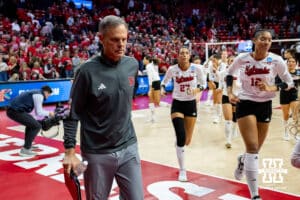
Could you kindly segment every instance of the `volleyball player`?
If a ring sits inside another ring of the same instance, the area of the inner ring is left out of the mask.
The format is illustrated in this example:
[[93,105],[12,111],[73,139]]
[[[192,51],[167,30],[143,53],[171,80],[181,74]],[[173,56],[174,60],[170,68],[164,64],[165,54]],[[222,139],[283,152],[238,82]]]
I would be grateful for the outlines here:
[[[294,148],[291,158],[291,162],[292,166],[297,167],[295,168],[300,168],[300,141],[299,138]],[[295,61],[299,63],[300,57],[300,55],[299,48],[298,48],[300,44],[298,43],[296,43],[293,49],[294,49],[295,54],[294,55]],[[298,103],[296,110],[297,108],[297,115],[300,110],[300,106]],[[286,60],[289,62],[290,60],[291,59]],[[299,126],[298,122],[297,125],[298,126]],[[296,111],[295,112],[296,114]],[[298,119],[298,116],[297,117]]]
[[155,107],[161,105],[167,106],[166,105],[168,104],[165,102],[161,102],[160,99],[160,84],[161,84],[158,67],[159,61],[157,58],[153,58],[153,59],[149,56],[145,56],[143,60],[143,62],[146,67],[147,74],[148,78],[149,86],[149,93],[148,91],[149,101],[150,117],[149,121],[153,123],[155,122]]
[[[222,107],[223,115],[225,122],[224,126],[225,128],[225,134],[226,140],[225,147],[227,148],[231,148],[231,143],[233,136],[237,135],[237,130],[235,112],[235,104],[230,103],[227,93],[226,81],[225,81],[228,70],[228,66],[233,62],[234,56],[230,56],[228,59],[228,65],[225,70],[221,71],[219,74],[219,89],[222,89]],[[237,96],[240,85],[239,86],[239,82],[236,77],[233,84],[235,86],[234,89],[234,94]]]
[[220,122],[222,113],[222,107],[221,103],[222,99],[222,91],[223,90],[219,89],[219,77],[218,73],[219,73],[225,69],[227,65],[225,63],[221,62],[221,55],[217,54],[215,54],[211,56],[211,61],[209,73],[208,77],[209,79],[208,85],[209,83],[209,88],[211,88],[213,92],[212,94],[213,98],[214,116],[213,123],[217,124],[218,123]]
[[[259,30],[255,32],[253,40],[254,46],[254,50],[253,52],[241,54],[237,57],[229,68],[228,75],[226,80],[229,100],[233,103],[237,103],[236,114],[238,124],[246,148],[246,152],[238,157],[238,166],[235,172],[235,178],[241,180],[244,173],[245,173],[252,200],[260,200],[258,188],[258,176],[259,152],[267,135],[268,130],[272,114],[272,100],[275,96],[275,93],[278,89],[287,90],[293,86],[293,80],[282,57],[273,53],[269,52],[272,42],[272,36],[270,31],[266,30]],[[238,74],[241,82],[241,89],[238,96],[234,95],[232,89],[233,77]],[[278,75],[283,82],[279,85],[275,85],[275,77]]]
[[[194,56],[192,59],[192,63],[199,65],[199,67],[201,67],[202,68],[205,75],[206,78],[207,76],[207,74],[206,70],[202,64],[201,66],[201,60],[199,56]],[[200,106],[200,100],[202,92],[198,93],[197,93],[196,97],[197,109],[198,114],[199,114]],[[197,120],[200,121],[200,119],[198,115]]]
[[206,90],[207,94],[207,99],[205,103],[205,105],[210,107],[213,106],[213,101],[212,97],[213,91],[213,86],[210,81],[210,77],[209,73],[211,68],[212,62],[212,56],[211,56],[205,61],[204,61],[203,65],[203,69],[206,75],[207,81],[207,86]]
[[298,103],[298,91],[297,87],[299,83],[299,78],[296,74],[296,70],[297,64],[296,59],[293,57],[289,57],[287,60],[287,64],[289,73],[291,74],[294,80],[294,84],[296,87],[291,89],[287,91],[283,90],[280,91],[280,103],[283,116],[284,133],[283,138],[285,140],[289,140],[288,119],[289,121],[290,112],[291,110],[292,114],[293,122],[291,123],[297,123],[298,117],[298,111],[296,110]]
[[165,86],[172,78],[174,82],[174,88],[172,94],[173,99],[171,109],[171,117],[173,125],[176,135],[176,151],[180,170],[179,171],[178,181],[187,181],[187,177],[185,168],[184,163],[184,146],[190,144],[192,137],[197,116],[196,95],[205,87],[206,81],[204,73],[200,67],[196,64],[190,63],[190,59],[191,55],[189,49],[186,47],[181,47],[179,50],[178,60],[178,64],[169,67],[162,82],[162,86],[161,93],[165,95]]

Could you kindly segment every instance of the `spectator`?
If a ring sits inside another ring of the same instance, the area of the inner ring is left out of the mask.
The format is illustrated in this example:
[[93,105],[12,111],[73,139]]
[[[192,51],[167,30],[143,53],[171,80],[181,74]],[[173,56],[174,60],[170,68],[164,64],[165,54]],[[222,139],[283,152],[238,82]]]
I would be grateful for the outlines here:
[[7,81],[8,79],[8,74],[7,72],[8,68],[8,64],[7,66],[6,62],[3,61],[3,55],[0,54],[0,81]]
[[59,78],[59,74],[56,70],[55,66],[52,61],[52,58],[48,58],[45,64],[43,69],[44,73],[43,76],[48,79],[52,79]]
[[72,78],[73,76],[73,68],[72,61],[70,57],[70,52],[69,47],[70,46],[66,45],[64,51],[63,49],[63,54],[61,58],[59,66],[60,68],[60,77],[65,78]]
[[31,80],[44,80],[47,79],[43,76],[44,72],[41,66],[40,67],[40,62],[36,61],[33,63],[33,67],[31,71]]
[[74,49],[73,57],[72,58],[72,63],[74,72],[76,75],[76,72],[78,68],[82,62],[82,60],[79,56],[78,51],[78,49]]
[[22,63],[21,61],[19,74],[20,80],[26,81],[27,80],[31,80],[31,67],[30,69],[25,61],[23,61]]
[[17,61],[17,58],[15,56],[11,56],[9,59],[8,65],[8,69],[9,79],[8,81],[15,81],[19,80],[19,73],[20,67]]

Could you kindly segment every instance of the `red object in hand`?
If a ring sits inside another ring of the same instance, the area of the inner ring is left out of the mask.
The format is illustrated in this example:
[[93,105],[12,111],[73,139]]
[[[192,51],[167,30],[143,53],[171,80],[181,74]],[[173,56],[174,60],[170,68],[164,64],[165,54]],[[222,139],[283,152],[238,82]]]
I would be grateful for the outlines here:
[[65,184],[73,199],[74,200],[82,200],[81,194],[80,183],[77,176],[76,175],[73,171],[72,169],[69,175],[66,170],[64,170],[64,174]]

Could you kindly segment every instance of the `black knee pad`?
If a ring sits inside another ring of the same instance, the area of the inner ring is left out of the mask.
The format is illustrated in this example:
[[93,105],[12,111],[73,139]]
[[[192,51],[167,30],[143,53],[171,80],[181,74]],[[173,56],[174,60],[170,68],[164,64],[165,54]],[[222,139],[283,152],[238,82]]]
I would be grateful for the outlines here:
[[233,116],[232,121],[235,122],[236,122],[236,112],[233,112]]
[[172,120],[176,135],[177,145],[179,147],[183,147],[185,144],[185,137],[186,137],[185,135],[184,120],[185,119],[177,117],[173,119]]

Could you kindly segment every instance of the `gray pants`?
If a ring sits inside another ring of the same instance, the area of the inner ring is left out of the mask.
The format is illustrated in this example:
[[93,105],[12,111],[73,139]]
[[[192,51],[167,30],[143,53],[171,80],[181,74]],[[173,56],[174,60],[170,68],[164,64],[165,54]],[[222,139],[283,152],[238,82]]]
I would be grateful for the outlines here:
[[115,178],[120,189],[120,199],[125,200],[144,200],[141,167],[141,163],[140,158],[138,152],[137,143],[131,145],[126,148],[114,153],[106,154],[92,154],[82,153],[83,160],[88,160],[88,165],[87,169],[84,174],[85,189],[86,195],[86,200],[104,200],[108,199],[111,189],[114,177]]
[[24,148],[29,149],[31,148],[32,144],[33,141],[41,129],[41,125],[36,119],[35,120],[31,114],[24,112],[19,112],[12,109],[8,108],[7,112],[7,116],[13,120],[25,126],[25,137]]
[[298,140],[294,148],[294,150],[291,157],[291,164],[295,167],[300,168],[300,140]]

